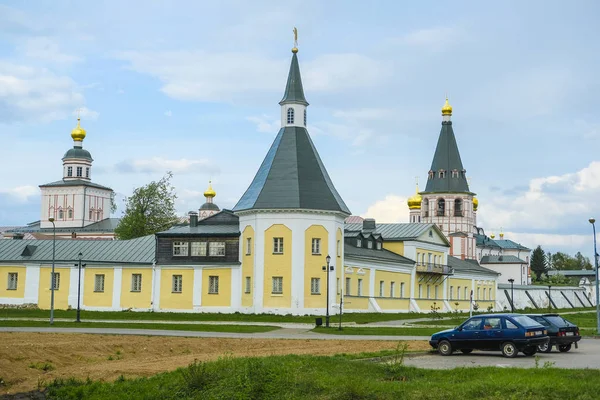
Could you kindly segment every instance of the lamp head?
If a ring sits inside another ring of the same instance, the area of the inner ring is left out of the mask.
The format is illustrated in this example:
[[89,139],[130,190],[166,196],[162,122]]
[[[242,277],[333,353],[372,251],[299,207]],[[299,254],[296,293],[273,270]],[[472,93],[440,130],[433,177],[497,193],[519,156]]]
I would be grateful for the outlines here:
[[326,262],[329,263],[331,259],[332,258],[328,255],[326,258]]
[[594,224],[596,220],[594,219],[596,218],[590,218],[589,221],[591,224]]
[[53,222],[56,220],[52,217],[51,216],[48,220],[50,221],[48,222]]

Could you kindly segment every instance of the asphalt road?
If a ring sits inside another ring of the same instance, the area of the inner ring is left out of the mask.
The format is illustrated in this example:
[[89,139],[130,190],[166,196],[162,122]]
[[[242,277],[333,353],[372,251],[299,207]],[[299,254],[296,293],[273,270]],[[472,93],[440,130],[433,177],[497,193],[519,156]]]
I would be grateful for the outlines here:
[[[451,369],[457,367],[476,367],[483,366],[506,367],[531,368],[535,368],[535,356],[527,357],[520,352],[516,358],[511,359],[502,356],[501,352],[491,352],[475,351],[467,356],[459,352],[449,356],[442,356],[437,353],[405,357],[405,364],[416,367],[432,369]],[[553,349],[552,353],[539,353],[535,355],[539,357],[538,364],[538,368],[542,368],[545,363],[554,363],[548,365],[557,368],[585,369],[583,368],[600,369],[600,340],[596,339],[588,339],[584,338],[579,343],[579,348],[577,349],[573,346],[569,352],[565,353],[561,353]]]

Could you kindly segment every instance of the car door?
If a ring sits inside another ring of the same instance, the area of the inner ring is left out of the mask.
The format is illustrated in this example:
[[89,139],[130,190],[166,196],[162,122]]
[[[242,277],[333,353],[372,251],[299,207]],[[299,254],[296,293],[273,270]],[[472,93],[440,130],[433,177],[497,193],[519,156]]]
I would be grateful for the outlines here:
[[487,317],[483,319],[482,330],[479,336],[480,338],[479,344],[478,344],[481,349],[496,350],[500,347],[504,337],[502,322],[502,317]]
[[478,349],[478,343],[480,339],[480,335],[482,322],[482,318],[476,317],[470,319],[461,325],[455,335],[453,344],[455,348],[460,349]]

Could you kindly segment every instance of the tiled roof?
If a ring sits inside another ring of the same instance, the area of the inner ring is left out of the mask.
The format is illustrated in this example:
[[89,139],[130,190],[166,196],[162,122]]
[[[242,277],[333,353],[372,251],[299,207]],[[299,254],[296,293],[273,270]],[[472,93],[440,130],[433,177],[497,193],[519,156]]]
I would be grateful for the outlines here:
[[458,272],[463,272],[470,273],[475,272],[497,276],[500,273],[481,266],[476,260],[463,260],[452,256],[448,256],[448,266],[452,267],[455,273]]
[[[124,263],[149,264],[153,262],[155,257],[155,239],[154,234],[131,240],[56,240],[55,244],[56,250],[55,258],[56,262],[77,262],[80,251],[83,255],[83,259],[87,262],[108,263]],[[52,262],[53,240],[0,240],[0,262]],[[30,256],[22,256],[27,246]]]
[[352,260],[353,259],[376,260],[406,264],[413,266],[415,263],[415,261],[392,252],[385,249],[378,250],[374,249],[359,248],[345,243],[344,248],[344,253],[347,261],[348,259]]
[[486,255],[481,258],[480,263],[483,264],[527,264],[527,262],[513,255]]
[[532,249],[525,247],[520,244],[508,239],[504,239],[502,240],[494,240],[494,242],[504,249],[509,249],[526,250],[530,251]]

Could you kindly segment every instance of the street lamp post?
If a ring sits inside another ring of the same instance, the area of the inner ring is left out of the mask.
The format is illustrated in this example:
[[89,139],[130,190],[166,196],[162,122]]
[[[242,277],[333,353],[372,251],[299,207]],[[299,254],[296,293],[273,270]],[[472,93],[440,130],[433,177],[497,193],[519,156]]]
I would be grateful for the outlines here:
[[548,309],[551,310],[552,306],[551,291],[551,285],[548,285],[549,291],[548,293],[549,301]]
[[330,317],[329,312],[329,286],[330,288],[329,279],[330,271],[334,270],[334,266],[330,266],[331,257],[327,254],[326,261],[327,265],[322,267],[324,272],[325,270],[327,274],[326,283],[327,286],[326,291],[326,298],[327,296],[326,303],[326,327],[329,328]]
[[80,319],[80,295],[81,277],[81,273],[82,267],[86,267],[86,264],[82,264],[82,260],[83,254],[80,252],[78,256],[78,264],[75,265],[78,266],[78,290],[77,307],[76,322],[81,322]]
[[595,290],[596,304],[597,326],[597,334],[600,334],[600,299],[599,284],[598,257],[596,243],[595,219],[596,218],[590,218],[589,221],[592,225],[593,229],[594,242],[594,249],[595,271]]
[[514,290],[513,292],[514,279],[510,278],[512,279],[508,279],[511,285],[511,312],[514,313]]
[[50,284],[51,288],[50,319],[50,325],[53,325],[54,319],[54,300],[55,294],[54,296],[55,284],[55,245],[56,241],[55,226],[55,219],[51,217],[48,222],[51,222],[53,226],[53,238],[52,263],[51,280]]

